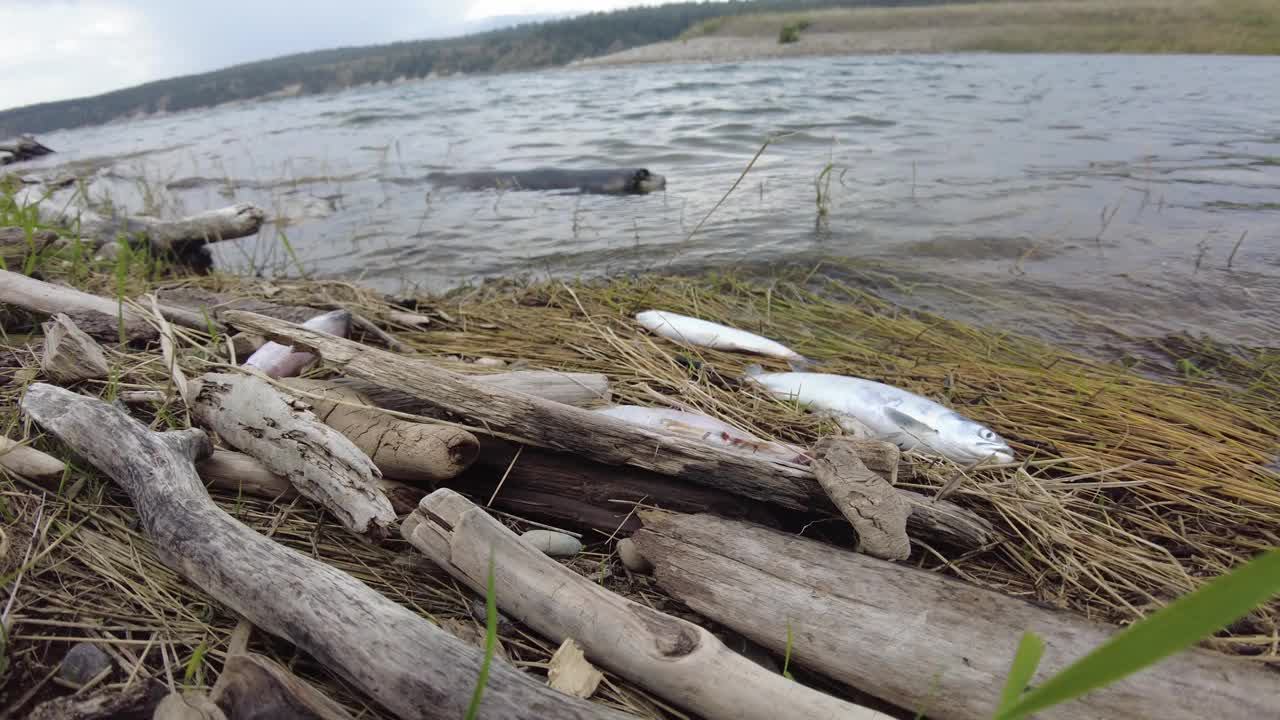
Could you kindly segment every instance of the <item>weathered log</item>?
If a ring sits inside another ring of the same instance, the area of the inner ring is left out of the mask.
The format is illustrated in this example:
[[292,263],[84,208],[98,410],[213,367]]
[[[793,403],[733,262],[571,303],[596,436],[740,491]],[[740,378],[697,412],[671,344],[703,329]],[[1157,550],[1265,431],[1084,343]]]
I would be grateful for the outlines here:
[[[99,341],[115,341],[119,339],[120,319],[123,318],[126,340],[149,340],[157,337],[157,331],[147,320],[147,315],[119,301],[87,293],[68,287],[49,283],[17,273],[0,270],[0,303],[13,305],[42,315],[66,314],[90,336]],[[163,317],[173,323],[200,331],[208,331],[211,325],[220,331],[224,329],[218,321],[186,309],[160,305],[159,310]]]
[[191,383],[192,415],[202,425],[214,431],[228,444],[256,458],[273,472],[285,476],[300,493],[325,507],[351,532],[379,541],[387,537],[395,516],[394,509],[375,481],[382,475],[372,461],[344,436],[315,417],[310,411],[296,407],[296,401],[259,378],[244,374],[207,373]]
[[706,629],[617,595],[538,552],[495,519],[458,494],[443,488],[424,498],[418,511],[409,515],[401,526],[402,536],[444,569],[477,592],[484,592],[491,561],[494,569],[494,595],[503,611],[558,643],[569,637],[580,643],[591,661],[629,679],[676,704],[709,720],[720,718],[771,720],[784,716],[824,718],[884,718],[888,717],[818,692],[768,671],[730,650]]
[[[198,473],[208,486],[236,494],[242,493],[256,497],[286,501],[292,500],[299,495],[288,479],[272,472],[258,460],[246,454],[227,450],[214,450],[211,456],[196,463]],[[376,482],[397,515],[403,515],[413,511],[428,490],[380,477]]]
[[[315,352],[349,374],[409,393],[484,428],[518,438],[529,445],[573,452],[606,464],[634,466],[793,509],[834,509],[810,470],[801,466],[743,454],[652,431],[612,417],[498,387],[442,369],[422,359],[411,359],[303,329],[293,324],[249,313],[227,312],[224,319],[238,327]],[[994,538],[994,530],[983,519],[954,505],[943,508],[916,494],[901,491],[912,506],[912,536],[971,547],[983,545]]]
[[[132,499],[144,530],[160,560],[260,629],[291,642],[400,717],[454,720],[465,715],[482,663],[481,653],[414,613],[331,566],[272,541],[233,519],[209,500],[192,463],[212,451],[207,435],[197,429],[158,434],[107,403],[40,382],[31,386],[20,403],[24,412],[124,488]],[[502,662],[492,664],[480,707],[480,717],[497,720],[541,717],[624,719],[625,715],[563,695],[536,682]]]
[[0,227],[0,258],[6,267],[13,267],[18,266],[31,254],[39,255],[59,243],[59,237],[57,233],[49,230],[34,230],[29,238],[26,229],[19,227]]
[[858,549],[874,557],[892,560],[905,560],[910,556],[911,548],[905,525],[911,510],[906,502],[885,478],[867,468],[860,458],[852,441],[837,437],[821,439],[815,447],[812,466],[815,476],[834,504],[853,526],[858,535]]
[[237,652],[229,654],[216,684],[208,697],[232,720],[245,720],[251,718],[269,718],[273,720],[351,720],[352,716],[339,705],[315,688],[267,657],[254,653]]
[[101,346],[76,326],[67,315],[60,313],[53,317],[52,321],[44,324],[45,345],[40,367],[46,375],[59,383],[72,383],[88,379],[106,378],[110,371],[108,362]]
[[47,224],[78,228],[81,239],[90,240],[98,247],[114,244],[118,236],[124,235],[133,246],[140,247],[139,242],[147,244],[156,252],[184,258],[208,243],[248,236],[257,233],[265,219],[265,211],[251,204],[244,203],[207,211],[175,220],[164,220],[140,215],[128,216],[107,216],[73,205],[62,207],[60,203],[41,203],[38,210],[41,220]]
[[551,522],[596,529],[608,534],[628,535],[642,525],[634,512],[636,504],[687,513],[707,512],[774,525],[778,524],[774,510],[762,502],[630,466],[608,466],[568,454],[527,447],[488,436],[480,436],[481,448],[477,461],[467,472],[443,485],[488,500],[497,489],[494,507],[522,516],[535,516]]
[[56,487],[66,473],[66,464],[44,453],[0,435],[0,467],[45,486]]
[[[644,514],[645,527],[631,537],[654,568],[660,586],[701,615],[725,625],[778,653],[785,649],[788,623],[793,631],[792,661],[911,711],[942,720],[985,720],[991,717],[1023,631],[1035,631],[1048,645],[1035,685],[1087,653],[1116,633],[1118,629],[1032,604],[937,574],[833,548],[814,541],[708,515],[686,516],[654,512]],[[1038,718],[1106,719],[1139,717],[1172,720],[1256,718],[1274,714],[1280,691],[1276,676],[1267,669],[1196,649],[1070,703],[1036,713]]]
[[[470,379],[506,389],[531,395],[567,405],[589,408],[607,405],[611,398],[608,376],[601,374],[552,371],[548,370],[528,370],[502,373],[467,375]],[[361,379],[360,378],[335,378],[336,383],[352,388],[368,398],[377,406],[396,411],[426,416],[436,415],[440,412],[435,406],[405,392]]]
[[[404,421],[367,406],[371,403],[356,391],[321,380],[291,378],[284,381],[286,388],[307,394],[300,398],[320,420],[344,435],[371,459],[385,477],[416,483],[429,483],[456,477],[474,462],[479,452],[479,442],[473,434],[453,426]],[[353,407],[349,404],[361,405],[367,408]]]

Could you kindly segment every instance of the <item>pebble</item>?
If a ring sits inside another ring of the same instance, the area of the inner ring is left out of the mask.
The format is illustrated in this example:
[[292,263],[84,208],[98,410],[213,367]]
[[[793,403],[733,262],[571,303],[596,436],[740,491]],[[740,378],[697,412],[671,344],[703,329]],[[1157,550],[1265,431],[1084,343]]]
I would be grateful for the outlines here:
[[617,544],[617,552],[624,566],[629,570],[636,573],[647,573],[652,570],[652,565],[640,552],[638,548],[630,538],[621,539]]
[[77,685],[84,685],[98,675],[104,670],[111,666],[111,658],[102,650],[93,643],[81,642],[73,646],[65,657],[58,674],[60,678]]
[[578,554],[582,549],[582,543],[577,539],[564,533],[546,530],[531,530],[520,535],[523,540],[551,557],[568,557]]
[[474,363],[476,366],[487,367],[504,367],[507,365],[506,361],[496,358],[483,357],[475,359]]

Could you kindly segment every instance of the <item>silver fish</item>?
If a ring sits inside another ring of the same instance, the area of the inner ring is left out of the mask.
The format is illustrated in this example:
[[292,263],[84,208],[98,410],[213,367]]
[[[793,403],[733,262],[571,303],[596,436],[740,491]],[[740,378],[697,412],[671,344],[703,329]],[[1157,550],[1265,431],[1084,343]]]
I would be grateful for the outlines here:
[[667,433],[686,437],[703,442],[802,465],[810,464],[811,458],[802,449],[793,445],[763,440],[710,416],[671,409],[624,405],[618,405],[597,410],[597,412]]
[[801,365],[810,365],[809,359],[776,341],[745,331],[712,322],[665,311],[649,310],[637,314],[636,319],[641,326],[662,337],[684,344],[724,350],[747,352],[780,358]]
[[790,398],[807,407],[833,415],[839,424],[843,418],[851,418],[874,432],[878,438],[897,444],[901,449],[929,451],[965,465],[989,458],[1000,463],[1012,462],[1015,454],[1006,441],[989,428],[931,400],[902,389],[870,380],[830,374],[798,372],[764,373],[758,365],[747,369],[747,380],[757,383],[776,396]]
[[[286,346],[273,342],[267,342],[256,351],[244,362],[243,367],[256,367],[269,377],[276,378],[297,376],[311,363],[317,358],[314,354],[306,352],[295,352],[291,346]],[[302,327],[340,337],[346,337],[350,332],[352,320],[351,312],[344,310],[335,310],[312,318],[303,323]]]

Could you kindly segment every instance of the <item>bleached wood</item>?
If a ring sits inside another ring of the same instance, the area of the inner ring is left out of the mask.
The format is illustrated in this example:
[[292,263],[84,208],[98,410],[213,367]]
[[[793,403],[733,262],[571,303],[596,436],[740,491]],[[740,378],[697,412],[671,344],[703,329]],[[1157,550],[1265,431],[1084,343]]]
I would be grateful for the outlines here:
[[325,507],[350,531],[377,541],[387,538],[396,513],[376,483],[381,474],[373,462],[343,435],[325,424],[293,399],[259,378],[245,374],[207,373],[191,383],[192,415],[201,425],[214,431],[229,445],[252,456],[273,472],[286,477],[300,493]]
[[327,381],[301,378],[287,378],[282,381],[286,387],[306,394],[299,399],[312,406],[312,412],[323,422],[342,433],[370,458],[386,477],[412,482],[427,483],[456,477],[474,462],[479,452],[479,442],[474,435],[460,428],[444,425],[403,421],[370,407],[369,400],[356,391]]
[[50,378],[61,383],[71,383],[83,380],[105,378],[109,373],[109,365],[104,352],[100,345],[76,326],[67,315],[60,313],[42,326],[45,337],[44,352],[41,359],[41,369]]
[[[488,374],[467,375],[472,380],[568,405],[586,408],[600,407],[609,403],[611,398],[608,377],[604,374],[530,370]],[[367,397],[376,405],[387,409],[427,416],[438,411],[434,406],[417,397],[399,390],[357,378],[338,378],[334,382],[354,389]]]
[[[494,386],[438,367],[422,359],[412,359],[300,328],[294,324],[246,312],[230,311],[223,316],[231,325],[320,354],[325,361],[352,375],[408,393],[492,431],[508,434],[530,445],[572,452],[605,464],[630,465],[794,509],[834,508],[808,468],[743,454],[652,431],[616,418]],[[930,501],[913,493],[901,491],[912,506],[912,536],[973,547],[992,541],[995,532],[987,522],[958,506],[937,504],[927,512],[916,512]]]
[[594,694],[603,678],[603,674],[587,660],[581,647],[571,638],[566,638],[550,659],[548,666],[548,683],[550,687],[575,697],[588,698]]
[[258,232],[266,217],[263,210],[251,204],[243,203],[207,211],[175,220],[165,220],[140,215],[109,217],[75,205],[57,202],[46,202],[39,205],[38,212],[42,221],[47,224],[78,228],[80,237],[92,241],[97,246],[115,243],[117,238],[123,234],[136,247],[138,237],[157,251],[184,255],[208,243],[248,236]]
[[[236,494],[242,494],[287,502],[299,495],[289,480],[272,472],[256,459],[243,453],[219,449],[213,451],[212,455],[195,463],[198,473],[208,486]],[[396,515],[403,515],[413,511],[422,497],[426,496],[427,490],[384,478],[379,478],[377,484],[389,501]]]
[[816,478],[838,509],[853,526],[858,535],[858,550],[874,557],[891,560],[905,560],[910,556],[911,547],[906,528],[910,507],[884,477],[868,469],[859,456],[854,442],[840,438],[823,438],[814,446],[812,468]]
[[34,481],[48,487],[57,485],[65,474],[66,466],[63,462],[29,446],[0,435],[0,468]]
[[495,581],[494,595],[502,611],[558,643],[570,637],[582,645],[588,659],[709,720],[774,720],[785,717],[855,720],[888,720],[888,716],[826,695],[768,671],[731,650],[706,629],[617,595],[540,553],[483,510],[455,492],[443,488],[424,498],[419,508],[402,523],[402,535],[437,564],[477,592],[484,592],[491,557]]
[[[260,629],[292,643],[402,719],[457,720],[465,715],[482,662],[482,653],[339,570],[261,536],[215,506],[203,488],[192,461],[210,453],[209,438],[199,429],[155,434],[123,412],[99,400],[43,383],[31,385],[20,403],[24,412],[128,491],[153,550],[164,563]],[[629,716],[550,690],[505,663],[493,663],[478,714],[487,720],[523,720],[543,718],[622,720]]]
[[[1022,633],[1034,630],[1048,645],[1033,684],[1039,684],[1111,637],[1118,629],[976,587],[942,575],[841,550],[800,537],[708,515],[643,514],[645,527],[631,537],[654,569],[660,587],[704,617],[727,626],[778,653],[784,652],[788,622],[793,632],[792,661],[901,707],[940,720],[990,720]],[[1253,663],[1197,650],[1180,654],[1134,676],[1063,705],[1035,714],[1047,720],[1109,720],[1120,718],[1244,720],[1271,716],[1280,700],[1280,682],[1274,673]]]

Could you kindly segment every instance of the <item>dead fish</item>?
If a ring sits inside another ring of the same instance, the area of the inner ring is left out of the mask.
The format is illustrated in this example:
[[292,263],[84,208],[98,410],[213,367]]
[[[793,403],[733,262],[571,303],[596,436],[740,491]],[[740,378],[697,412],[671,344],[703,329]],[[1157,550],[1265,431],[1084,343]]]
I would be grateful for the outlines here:
[[[273,342],[268,342],[250,356],[244,363],[243,367],[255,367],[270,377],[277,378],[297,376],[317,358],[314,354],[307,352],[295,352],[291,346],[286,346]],[[312,318],[303,323],[301,327],[339,337],[347,337],[351,331],[352,317],[351,312],[344,310],[336,310]]]
[[641,326],[662,337],[684,344],[716,349],[754,353],[784,359],[796,366],[808,366],[814,364],[811,360],[776,341],[745,331],[712,322],[665,311],[649,310],[637,314],[636,319]]
[[637,425],[715,445],[754,454],[764,455],[774,459],[805,465],[810,464],[811,458],[800,448],[792,445],[760,439],[708,415],[664,408],[656,408],[626,405],[618,405],[600,409],[596,412],[624,420]]
[[903,450],[928,450],[962,464],[974,463],[990,457],[997,463],[1013,462],[1014,453],[1005,440],[987,427],[927,398],[893,386],[865,379],[831,374],[798,372],[766,373],[757,365],[747,369],[747,379],[762,386],[776,396],[795,400],[803,406],[833,414],[839,424],[842,417],[851,417],[873,431],[879,439],[895,443]]

